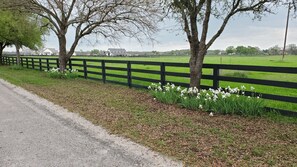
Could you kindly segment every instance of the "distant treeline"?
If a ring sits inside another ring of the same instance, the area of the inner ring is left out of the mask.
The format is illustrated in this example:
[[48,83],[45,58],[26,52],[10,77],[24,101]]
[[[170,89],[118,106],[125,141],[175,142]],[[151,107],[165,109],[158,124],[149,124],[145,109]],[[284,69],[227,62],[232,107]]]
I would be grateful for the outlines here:
[[[259,47],[247,46],[230,46],[228,47],[224,50],[209,50],[207,51],[207,55],[240,55],[244,56],[255,55],[279,55],[283,54],[283,48],[280,47],[276,45],[267,49],[260,49]],[[135,52],[131,51],[127,51],[127,54],[123,56],[115,56],[118,57],[145,57],[176,56],[189,56],[190,54],[190,50],[188,49],[185,49],[181,50],[175,50],[163,52],[156,51],[152,51],[140,52],[142,51]],[[109,57],[108,55],[104,54],[102,54],[99,50],[95,49],[88,52],[76,52],[78,53],[74,56],[84,56],[105,57]],[[289,44],[286,48],[285,54],[288,55],[297,55],[297,45],[295,44]],[[15,55],[15,53],[14,52],[8,53],[10,52],[4,52],[4,55]]]
[[[230,46],[228,47],[224,50],[218,50],[220,49],[214,50],[208,50],[207,55],[244,55],[242,56],[249,55],[281,55],[283,52],[283,48],[280,47],[276,45],[267,49],[260,49],[259,47],[247,46]],[[139,53],[135,56],[141,56],[145,57],[150,56],[185,56],[190,55],[190,50],[188,49],[185,49],[181,50],[175,50],[164,52],[153,51],[151,52],[137,52]],[[295,44],[290,44],[286,46],[286,49],[285,54],[290,55],[297,55],[297,45]]]
[[[210,50],[208,51],[208,55],[281,55],[283,52],[283,48],[280,47],[276,45],[276,46],[271,47],[263,50],[258,47],[248,46],[240,46],[234,47],[236,46],[230,46],[228,47],[224,50]],[[286,46],[285,54],[293,55],[297,55],[297,45],[295,44],[288,44],[290,45]]]
[[[259,47],[247,46],[230,46],[228,47],[224,50],[217,49],[215,50],[208,50],[207,55],[252,55],[281,55],[283,52],[283,48],[282,48],[277,45],[266,49],[260,49]],[[173,51],[165,52],[160,52],[159,55],[190,55],[190,50],[171,50]],[[295,44],[290,44],[286,46],[286,49],[285,54],[290,55],[297,55],[297,45]]]

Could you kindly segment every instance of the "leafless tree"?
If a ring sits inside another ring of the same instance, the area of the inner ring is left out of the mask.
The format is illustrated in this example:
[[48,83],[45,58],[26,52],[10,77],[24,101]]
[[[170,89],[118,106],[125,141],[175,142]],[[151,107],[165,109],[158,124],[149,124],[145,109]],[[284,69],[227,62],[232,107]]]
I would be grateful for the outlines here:
[[[190,45],[191,55],[189,62],[190,66],[190,86],[200,88],[201,82],[203,61],[208,49],[216,40],[220,36],[224,30],[230,19],[236,15],[243,14],[249,14],[254,16],[254,18],[261,18],[261,16],[267,13],[271,13],[273,9],[286,1],[276,0],[164,0],[165,4],[169,6],[175,17],[180,21],[187,36],[188,41]],[[217,25],[217,31],[209,37],[209,33],[210,21],[213,19],[218,19],[222,20],[220,25]]]
[[[19,6],[23,9],[28,10],[46,19],[50,28],[57,36],[59,43],[59,52],[60,70],[64,71],[69,60],[73,54],[80,40],[90,34],[99,34],[103,37],[109,40],[117,40],[121,34],[122,35],[135,38],[141,40],[141,35],[150,38],[152,34],[157,30],[157,22],[161,19],[163,11],[158,0],[21,0],[14,2],[13,6]],[[75,27],[74,41],[68,51],[66,47],[67,40],[66,35],[70,27]]]

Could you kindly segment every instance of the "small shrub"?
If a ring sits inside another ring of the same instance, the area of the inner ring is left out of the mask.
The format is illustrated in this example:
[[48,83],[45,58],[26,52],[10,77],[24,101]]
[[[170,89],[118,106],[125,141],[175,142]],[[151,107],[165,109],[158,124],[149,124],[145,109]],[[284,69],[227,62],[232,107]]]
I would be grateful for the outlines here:
[[23,70],[25,68],[20,65],[13,65],[9,67],[11,68],[9,69],[16,70]]
[[69,69],[63,72],[61,72],[59,68],[53,68],[49,70],[50,71],[45,70],[50,78],[61,79],[76,78],[80,75],[78,75],[78,71],[74,69]]
[[78,78],[79,77],[78,72],[78,70],[74,69],[69,69],[69,70],[65,72],[65,73],[66,78],[75,79],[73,78]]
[[220,88],[217,90],[212,89],[206,90],[199,90],[195,87],[181,90],[180,86],[176,87],[173,83],[172,85],[168,84],[166,86],[162,86],[159,82],[159,84],[152,84],[149,88],[152,95],[159,101],[168,104],[178,104],[182,107],[193,110],[202,110],[211,112],[215,113],[226,114],[234,114],[246,116],[258,116],[262,115],[265,111],[264,106],[264,100],[259,97],[260,96],[255,96],[256,94],[251,86],[252,96],[244,96],[246,88],[242,85],[240,89],[236,88],[233,89],[229,87],[225,89]]

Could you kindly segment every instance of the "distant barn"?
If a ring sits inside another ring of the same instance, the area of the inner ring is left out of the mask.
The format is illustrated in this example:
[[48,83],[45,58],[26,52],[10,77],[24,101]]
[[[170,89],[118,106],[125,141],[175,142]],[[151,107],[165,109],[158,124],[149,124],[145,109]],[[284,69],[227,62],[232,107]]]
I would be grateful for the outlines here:
[[107,56],[127,56],[127,53],[125,49],[119,48],[109,48],[106,53]]
[[59,54],[59,50],[58,52],[55,48],[44,48],[43,50],[42,48],[41,55],[58,55]]

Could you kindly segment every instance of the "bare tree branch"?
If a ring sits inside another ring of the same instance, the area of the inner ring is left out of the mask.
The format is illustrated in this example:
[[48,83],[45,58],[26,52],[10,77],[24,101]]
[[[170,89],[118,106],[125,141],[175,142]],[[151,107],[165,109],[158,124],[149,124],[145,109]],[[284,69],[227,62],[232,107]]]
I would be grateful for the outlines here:
[[[34,13],[48,20],[50,27],[57,36],[59,40],[60,53],[59,54],[61,66],[63,68],[68,60],[74,52],[76,47],[81,39],[92,33],[101,35],[105,38],[113,38],[118,40],[120,36],[127,36],[135,38],[140,41],[142,35],[152,40],[152,34],[157,31],[157,23],[163,16],[163,11],[159,0],[18,0],[11,0],[15,2],[14,6],[22,6],[23,9]],[[66,35],[70,26],[75,27],[75,38],[68,52],[66,46]]]
[[[200,84],[202,75],[202,67],[205,56],[209,48],[222,33],[229,21],[234,15],[239,14],[246,14],[244,13],[253,14],[256,18],[260,18],[263,14],[272,12],[272,7],[279,5],[280,2],[284,2],[288,0],[285,0],[163,0],[165,5],[168,5],[172,12],[174,17],[181,21],[183,27],[188,39],[190,45],[191,55],[189,63],[190,63],[190,86],[200,88]],[[218,19],[222,20],[217,30],[207,43],[208,38],[209,26],[211,19]],[[197,28],[201,26],[201,30]],[[296,1],[294,0],[289,0],[290,1]],[[296,2],[295,5],[296,8]]]

